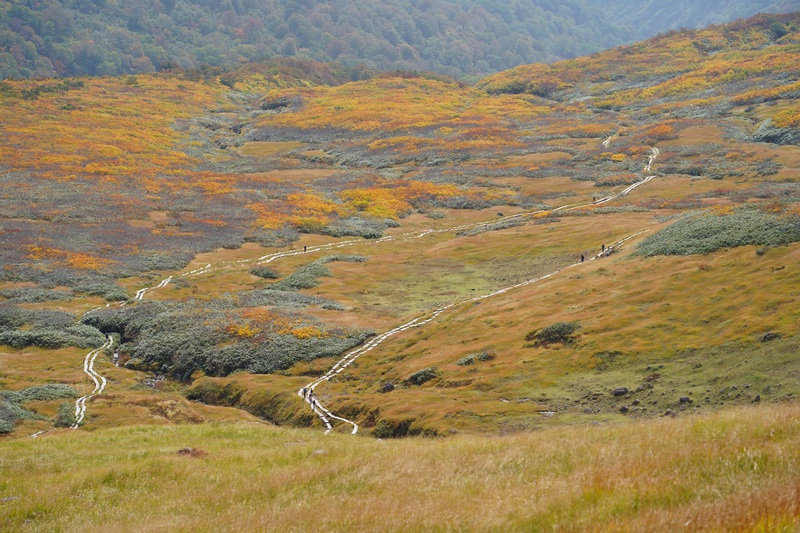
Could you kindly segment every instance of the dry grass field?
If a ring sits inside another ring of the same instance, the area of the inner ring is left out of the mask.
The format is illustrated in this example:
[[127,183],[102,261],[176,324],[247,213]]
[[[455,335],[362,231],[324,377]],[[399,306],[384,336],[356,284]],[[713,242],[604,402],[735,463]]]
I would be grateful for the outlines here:
[[800,488],[796,474],[800,459],[800,413],[797,402],[622,424],[555,428],[501,437],[460,436],[443,439],[374,440],[307,430],[276,428],[260,423],[217,423],[187,426],[135,427],[76,432],[64,430],[37,438],[1,442],[0,526],[5,531],[79,531],[88,528],[111,528],[117,531],[309,531],[461,530],[486,531],[795,531],[800,524]]

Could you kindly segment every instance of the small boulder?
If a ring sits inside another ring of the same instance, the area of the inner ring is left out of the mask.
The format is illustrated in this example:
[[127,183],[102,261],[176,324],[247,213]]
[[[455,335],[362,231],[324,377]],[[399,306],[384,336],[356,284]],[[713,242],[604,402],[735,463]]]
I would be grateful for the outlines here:
[[384,382],[380,388],[380,392],[383,393],[387,393],[392,391],[395,389],[395,385],[393,383],[389,382]]
[[679,402],[683,404],[690,403],[692,402],[691,398],[687,396],[682,396],[684,397],[680,397]]
[[624,414],[628,412],[629,411],[629,407],[627,406],[621,406],[619,410],[620,412]]
[[616,388],[612,391],[613,396],[623,396],[629,392],[629,389],[625,387],[618,387],[620,388]]
[[782,337],[779,333],[772,332],[768,332],[763,334],[760,338],[760,342],[764,343],[779,339]]

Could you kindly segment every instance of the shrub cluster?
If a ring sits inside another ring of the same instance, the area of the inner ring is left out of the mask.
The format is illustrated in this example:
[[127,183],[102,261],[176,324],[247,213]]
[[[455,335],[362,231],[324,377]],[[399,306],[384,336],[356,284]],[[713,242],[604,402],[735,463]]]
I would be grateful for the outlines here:
[[575,339],[574,335],[580,327],[579,322],[557,322],[543,328],[532,331],[526,335],[525,340],[529,342],[533,342],[533,346],[539,346],[546,347],[552,344],[562,344],[567,345],[572,343]]
[[459,359],[456,364],[459,366],[468,366],[476,363],[477,362],[484,362],[492,360],[496,357],[493,353],[494,352],[485,351],[477,353],[468,355],[463,358]]
[[[17,420],[30,419],[37,419],[42,420],[45,418],[24,408],[21,404],[30,401],[47,401],[64,398],[75,398],[80,394],[73,388],[63,384],[47,384],[41,386],[31,387],[18,391],[6,391],[0,390],[0,434],[12,432]],[[74,411],[74,406],[68,404],[70,411]]]
[[494,223],[488,224],[471,229],[457,232],[456,235],[460,237],[473,236],[492,231],[497,231],[523,225],[527,222],[520,217],[515,218],[507,218]]
[[[310,319],[300,320],[301,332],[304,324],[317,333],[304,335],[292,329],[299,319],[296,315],[285,315],[276,310],[270,311],[269,319],[274,322],[252,323],[242,319],[240,303],[263,305],[267,302],[254,300],[265,293],[279,301],[290,294],[277,291],[253,291],[239,299],[225,298],[209,302],[143,302],[121,308],[102,309],[84,316],[83,322],[106,333],[118,333],[121,339],[120,352],[130,357],[125,366],[138,370],[167,374],[179,380],[187,380],[198,369],[209,375],[223,376],[239,370],[256,373],[270,373],[285,369],[300,361],[306,361],[321,357],[337,356],[362,342],[374,332],[362,330],[327,329]],[[319,299],[305,297],[297,301],[315,302]]]
[[399,223],[392,219],[384,218],[369,218],[349,217],[351,218],[338,219],[332,222],[325,228],[320,233],[336,237],[357,236],[369,239],[382,237],[384,232],[387,228],[398,227]]
[[439,372],[437,367],[429,367],[416,372],[411,375],[406,379],[406,383],[410,385],[421,385],[428,381],[432,380],[439,376]]
[[73,293],[66,291],[45,289],[37,287],[20,287],[15,288],[0,290],[0,297],[5,298],[7,303],[39,303],[51,301],[66,301],[72,299]]
[[303,266],[282,280],[269,286],[268,289],[272,290],[291,291],[301,289],[313,288],[319,284],[319,277],[328,277],[332,275],[329,269],[324,266],[327,263],[336,261],[355,262],[362,262],[367,261],[367,257],[354,255],[329,255],[321,258],[313,262]]
[[63,312],[55,311],[27,310],[7,303],[0,305],[0,344],[18,348],[37,346],[44,348],[60,348],[68,346],[73,346],[81,348],[91,348],[101,345],[105,337],[95,328],[85,324],[76,323],[74,316]]
[[743,207],[728,215],[710,214],[682,218],[655,234],[642,241],[637,247],[636,253],[643,256],[707,254],[720,249],[749,245],[778,246],[800,241],[800,218],[793,216],[777,216],[753,207]]
[[244,292],[238,295],[238,302],[240,307],[252,307],[265,306],[278,307],[284,309],[293,309],[316,306],[320,307],[327,310],[346,310],[345,306],[335,301],[328,299],[306,295],[292,291],[278,290],[271,287],[260,290],[256,290]]
[[252,274],[265,279],[277,279],[281,276],[272,269],[265,266],[256,266],[251,269],[250,272]]

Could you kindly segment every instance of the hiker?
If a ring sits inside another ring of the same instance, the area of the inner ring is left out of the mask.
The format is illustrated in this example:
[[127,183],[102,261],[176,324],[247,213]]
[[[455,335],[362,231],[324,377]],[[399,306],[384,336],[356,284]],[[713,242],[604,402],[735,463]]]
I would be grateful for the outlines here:
[[301,389],[301,393],[304,398],[306,397],[307,393],[306,388],[304,387],[302,388]]
[[308,252],[307,251],[307,246],[304,246],[304,253]]
[[583,263],[585,259],[584,255],[582,254],[581,253],[580,260],[581,258],[581,263]]
[[604,253],[605,251],[605,244],[602,244],[601,249],[601,253]]

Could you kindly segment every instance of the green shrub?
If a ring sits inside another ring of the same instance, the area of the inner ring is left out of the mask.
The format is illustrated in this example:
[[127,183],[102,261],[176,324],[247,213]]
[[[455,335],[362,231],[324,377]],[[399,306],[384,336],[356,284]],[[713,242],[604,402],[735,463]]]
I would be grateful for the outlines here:
[[70,346],[82,348],[90,348],[100,346],[104,340],[104,336],[96,329],[90,326],[75,322],[75,317],[67,313],[56,311],[28,310],[13,305],[3,304],[0,308],[0,344],[10,346],[14,348],[23,348],[29,346],[37,346],[45,348],[60,348]]
[[70,427],[76,423],[75,410],[75,404],[66,402],[62,402],[59,406],[58,412],[53,421],[54,427]]
[[414,385],[418,386],[423,384],[439,376],[439,372],[437,367],[429,367],[416,372],[407,378],[406,383],[410,385]]
[[471,354],[463,358],[458,360],[456,364],[459,366],[468,366],[474,364],[477,362],[483,362],[493,360],[495,356],[492,352],[486,351],[475,353],[476,354]]
[[321,258],[313,262],[303,266],[282,280],[267,287],[268,290],[277,290],[290,291],[294,290],[312,288],[318,285],[320,277],[329,277],[333,274],[323,264],[336,261],[355,262],[365,262],[368,258],[363,256],[351,255],[329,255]]
[[456,233],[457,236],[461,237],[478,235],[486,232],[503,230],[523,225],[527,222],[520,217],[515,218],[509,218],[501,220],[497,222],[483,225],[467,230],[463,230]]
[[65,398],[78,398],[79,392],[69,385],[57,383],[58,384],[47,384],[39,386],[31,387],[22,390],[18,392],[20,402],[34,401],[48,401]]
[[6,298],[8,303],[38,303],[50,301],[63,301],[70,300],[73,296],[71,292],[59,290],[52,290],[35,287],[19,287],[21,288],[5,289],[0,291],[0,297]]
[[530,332],[525,338],[526,341],[533,342],[535,346],[542,346],[546,347],[551,344],[571,344],[574,340],[574,334],[580,327],[579,322],[557,322],[546,327]]
[[259,277],[266,279],[277,279],[281,276],[276,272],[268,267],[262,266],[256,266],[250,270],[250,273]]
[[782,217],[767,213],[753,207],[743,207],[728,215],[709,214],[683,218],[644,240],[637,246],[636,253],[643,256],[707,254],[720,249],[749,245],[766,246],[779,246],[800,241],[800,217]]
[[[78,396],[78,392],[72,387],[62,384],[48,384],[40,386],[31,387],[18,391],[0,391],[0,434],[12,432],[17,420],[28,419],[44,420],[44,418],[22,407],[22,403],[35,400],[44,401],[70,397],[74,398]],[[68,405],[74,419],[74,404],[61,404]]]
[[400,438],[408,435],[412,425],[414,423],[414,419],[406,419],[398,421],[391,421],[383,419],[378,422],[371,435],[377,438]]
[[245,307],[268,306],[278,307],[284,309],[294,309],[313,306],[318,306],[327,310],[346,310],[345,306],[329,299],[321,298],[290,291],[278,290],[270,287],[260,290],[247,291],[238,294],[238,302],[240,306]]

